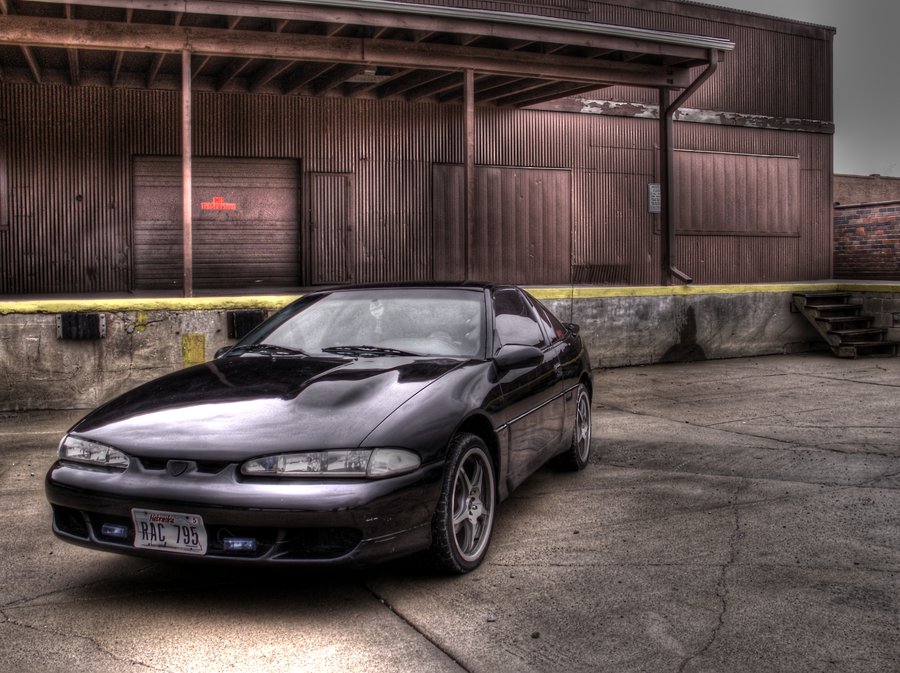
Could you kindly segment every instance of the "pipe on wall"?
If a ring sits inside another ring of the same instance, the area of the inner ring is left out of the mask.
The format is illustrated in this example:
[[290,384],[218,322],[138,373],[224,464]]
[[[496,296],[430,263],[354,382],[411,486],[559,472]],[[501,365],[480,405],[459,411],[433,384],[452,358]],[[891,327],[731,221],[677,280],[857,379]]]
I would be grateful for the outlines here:
[[674,113],[715,73],[720,52],[716,50],[709,50],[707,67],[675,100],[669,103],[669,90],[663,88],[659,89],[660,129],[660,150],[662,157],[660,164],[660,177],[661,189],[660,210],[664,244],[663,259],[665,282],[674,277],[689,285],[694,279],[675,266],[676,233],[672,216],[671,201],[670,197],[673,190],[674,162],[674,148],[672,142],[674,127]]

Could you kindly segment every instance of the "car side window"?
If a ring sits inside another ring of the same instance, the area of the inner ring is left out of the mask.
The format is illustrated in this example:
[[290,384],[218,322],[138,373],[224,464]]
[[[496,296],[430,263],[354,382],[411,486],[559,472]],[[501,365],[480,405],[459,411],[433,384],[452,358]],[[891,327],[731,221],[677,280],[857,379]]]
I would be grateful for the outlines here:
[[555,342],[563,338],[566,334],[567,330],[557,318],[551,313],[539,302],[535,301],[534,305],[539,319],[544,326],[545,330],[551,337],[551,341]]
[[498,289],[494,293],[495,329],[500,345],[513,344],[541,347],[546,345],[543,333],[534,313],[529,304],[517,289]]

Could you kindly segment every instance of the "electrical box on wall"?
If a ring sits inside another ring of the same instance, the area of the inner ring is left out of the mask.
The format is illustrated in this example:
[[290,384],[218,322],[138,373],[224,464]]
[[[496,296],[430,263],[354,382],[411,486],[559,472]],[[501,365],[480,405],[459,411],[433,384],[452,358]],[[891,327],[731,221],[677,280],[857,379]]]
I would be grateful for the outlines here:
[[106,315],[101,313],[64,313],[57,315],[57,338],[68,340],[96,340],[106,337]]

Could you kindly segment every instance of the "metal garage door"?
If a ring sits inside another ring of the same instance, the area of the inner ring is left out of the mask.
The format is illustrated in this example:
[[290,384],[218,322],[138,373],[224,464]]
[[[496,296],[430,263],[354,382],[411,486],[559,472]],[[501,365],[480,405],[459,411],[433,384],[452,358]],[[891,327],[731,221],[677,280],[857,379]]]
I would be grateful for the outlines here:
[[[294,160],[224,159],[217,158],[193,160],[193,285],[199,289],[265,287],[290,287],[299,285],[298,162]],[[136,289],[168,289],[181,287],[183,263],[182,244],[181,159],[165,157],[136,157],[134,171],[134,281]]]

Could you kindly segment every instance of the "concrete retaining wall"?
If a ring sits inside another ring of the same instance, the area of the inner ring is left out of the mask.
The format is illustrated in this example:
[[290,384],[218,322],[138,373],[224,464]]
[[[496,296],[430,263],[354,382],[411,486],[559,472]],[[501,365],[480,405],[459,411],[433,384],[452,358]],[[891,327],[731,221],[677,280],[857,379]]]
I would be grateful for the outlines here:
[[[219,347],[233,342],[227,338],[227,311],[254,308],[275,311],[295,297],[278,296],[233,298],[0,302],[0,411],[35,409],[89,408],[154,377],[209,359]],[[596,367],[614,367],[672,361],[713,359],[821,350],[819,337],[800,315],[790,311],[791,292],[852,288],[866,299],[869,310],[900,328],[900,286],[851,286],[830,283],[801,285],[718,286],[611,288],[529,288],[563,320],[579,323]],[[87,341],[57,339],[56,315],[74,311],[104,313],[108,332],[103,339]]]

